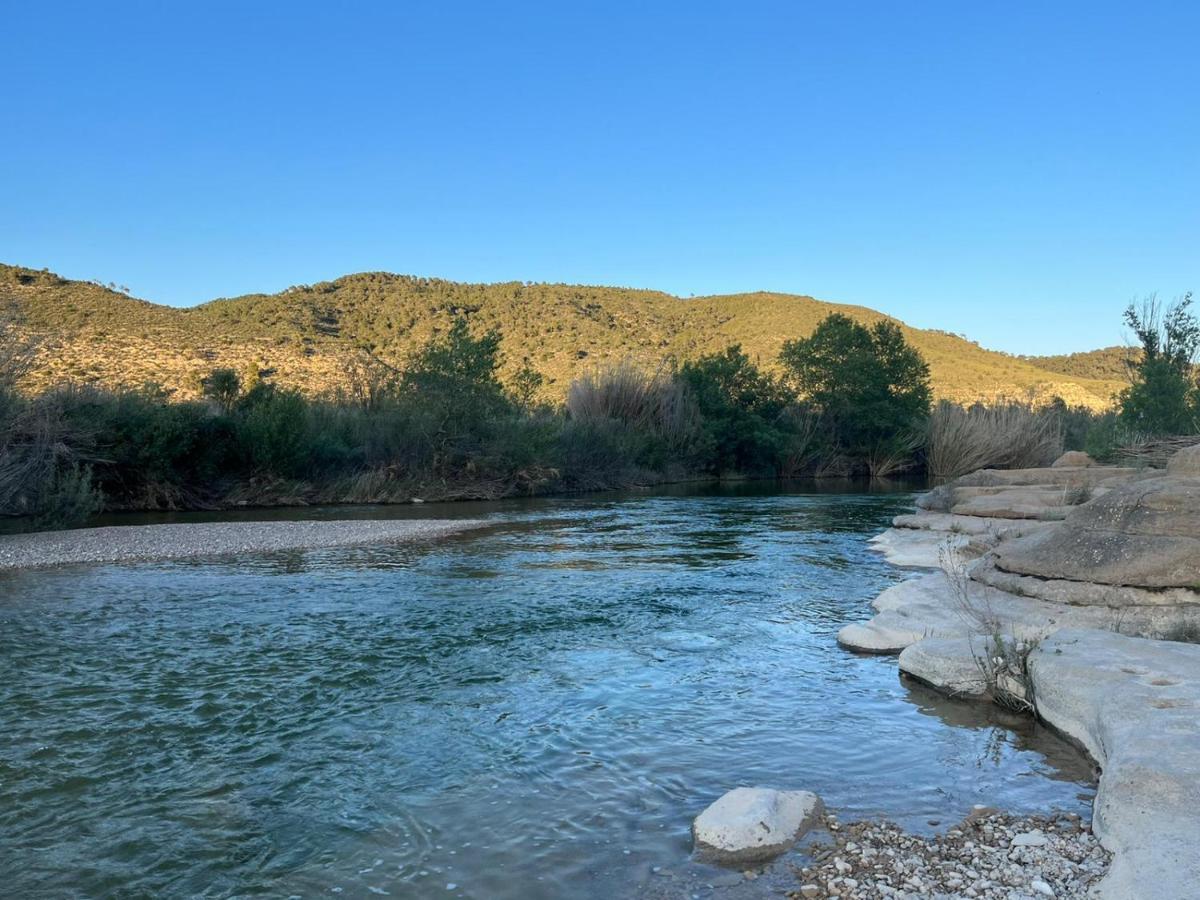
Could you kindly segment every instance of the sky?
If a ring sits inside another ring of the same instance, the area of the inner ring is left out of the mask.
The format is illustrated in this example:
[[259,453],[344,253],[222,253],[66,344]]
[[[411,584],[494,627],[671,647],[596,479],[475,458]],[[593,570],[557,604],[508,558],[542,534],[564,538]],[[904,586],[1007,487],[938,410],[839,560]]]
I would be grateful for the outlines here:
[[1,0],[5,35],[0,56],[0,261],[128,285],[134,295],[179,306],[375,269],[464,281],[550,281],[653,288],[684,296],[769,289],[870,306],[917,325],[966,334],[986,346],[1015,353],[1059,353],[1122,343],[1121,310],[1152,291],[1168,299],[1200,285],[1200,3],[936,3],[657,3],[159,2],[68,3]]

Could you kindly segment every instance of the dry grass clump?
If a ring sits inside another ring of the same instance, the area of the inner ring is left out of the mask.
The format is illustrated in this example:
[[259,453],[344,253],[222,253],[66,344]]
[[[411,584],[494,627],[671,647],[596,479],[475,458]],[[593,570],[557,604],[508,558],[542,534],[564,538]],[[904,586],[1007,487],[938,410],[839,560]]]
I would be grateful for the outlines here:
[[1116,452],[1117,460],[1126,465],[1141,467],[1165,468],[1170,458],[1178,452],[1200,443],[1200,435],[1181,435],[1157,438],[1147,438],[1119,448]]
[[1063,450],[1062,424],[1052,410],[1035,407],[1027,403],[1011,401],[989,405],[975,404],[968,408],[943,400],[935,408],[929,418],[926,440],[927,465],[930,475],[940,478],[952,478],[983,468],[1023,468],[1049,465]]
[[566,408],[571,418],[581,423],[592,424],[616,421],[639,430],[653,431],[667,438],[684,439],[694,432],[697,422],[697,412],[685,389],[670,373],[662,368],[653,371],[645,370],[628,359],[613,365],[597,368],[572,381],[568,391]]

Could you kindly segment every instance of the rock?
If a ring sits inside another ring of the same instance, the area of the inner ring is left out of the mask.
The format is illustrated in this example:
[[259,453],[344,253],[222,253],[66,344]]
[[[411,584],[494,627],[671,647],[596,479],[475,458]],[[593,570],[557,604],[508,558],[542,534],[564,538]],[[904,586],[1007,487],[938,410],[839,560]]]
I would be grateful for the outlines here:
[[925,511],[946,513],[953,504],[953,488],[948,484],[940,484],[917,497],[915,503],[919,510]]
[[1077,467],[1086,467],[1095,466],[1096,462],[1086,452],[1078,451],[1067,451],[1052,463],[1052,468]]
[[1053,523],[1017,520],[1003,521],[983,516],[965,516],[934,512],[923,512],[918,514],[906,514],[893,517],[893,529],[923,530],[976,537],[1003,539],[1018,537],[1053,526]]
[[[1200,479],[1161,476],[1127,483],[1070,512],[1063,527],[1051,529],[1003,543],[995,552],[995,566],[1002,571],[1035,577],[1148,588],[1196,588],[1200,583]],[[1193,601],[1200,603],[1200,591]]]
[[1115,482],[1123,482],[1142,474],[1139,469],[1128,467],[1093,466],[1082,469],[1042,468],[1003,470],[985,469],[960,477],[950,486],[955,490],[966,487],[1056,485],[1063,488],[1079,484],[1093,486]]
[[815,794],[803,791],[781,791],[765,788],[742,787],[729,791],[701,813],[692,824],[696,856],[705,861],[728,866],[769,860],[791,848],[799,838],[816,824],[823,811],[823,803]]
[[[1022,640],[1038,640],[1060,627],[1089,627],[1149,636],[1168,636],[1182,629],[1200,629],[1200,604],[1170,605],[1174,595],[1170,592],[1151,592],[1140,589],[1116,588],[1073,582],[1056,582],[999,573],[986,561],[972,570],[972,581],[954,583],[943,571],[922,575],[889,587],[871,603],[876,613],[870,621],[844,626],[838,633],[837,642],[848,649],[869,653],[896,653],[926,637],[961,638],[973,629],[973,621],[959,591],[965,588],[970,606],[1001,623],[1004,632]],[[1109,596],[1119,591],[1137,594],[1136,601],[1145,596],[1145,605],[1128,605],[1127,599]],[[1110,600],[1107,604],[1093,602],[1095,594]],[[1073,602],[1059,602],[1060,592]],[[1041,599],[1043,591],[1051,594],[1048,600]],[[1016,589],[1010,585],[1015,580],[1022,582]]]
[[955,488],[955,501],[949,510],[953,515],[987,517],[1001,519],[1061,520],[1067,515],[1068,500],[1066,487],[1054,484],[1048,485],[1014,486],[998,489],[985,487],[976,489]]
[[1045,846],[1047,842],[1046,836],[1041,831],[1034,831],[1016,835],[1012,840],[1012,846],[1019,847],[1036,847]]
[[982,640],[962,638],[927,638],[911,645],[900,654],[899,665],[902,672],[921,681],[929,684],[953,696],[982,697],[988,692],[989,685],[978,660],[984,652]]
[[1169,459],[1167,466],[1167,471],[1170,475],[1182,477],[1200,477],[1200,443],[1178,451]]
[[1054,897],[1055,893],[1049,884],[1043,881],[1036,879],[1030,882],[1030,888],[1036,892],[1045,896]]
[[[971,577],[974,582],[992,587],[1011,595],[1033,598],[1060,605],[1112,610],[1120,613],[1122,621],[1129,615],[1125,632],[1151,637],[1169,632],[1173,625],[1191,621],[1200,622],[1200,607],[1197,603],[1197,592],[1189,588],[1154,589],[1141,587],[1112,585],[1060,578],[1046,578],[1003,571],[996,566],[996,559],[985,559],[972,569]],[[1133,621],[1147,620],[1144,626]]]
[[821,890],[816,884],[804,884],[798,889],[801,896],[805,898],[813,898],[818,896]]
[[1094,630],[1062,630],[1042,643],[1029,659],[1040,715],[1052,726],[1081,742],[1104,770],[1095,802],[1093,829],[1106,848],[1114,853],[1112,866],[1096,892],[1103,900],[1153,900],[1157,898],[1200,899],[1200,855],[1195,851],[1200,835],[1200,660],[1200,645],[1133,638]]
[[950,549],[964,556],[971,557],[980,555],[970,551],[971,538],[965,535],[952,534],[926,529],[904,529],[892,528],[873,538],[868,542],[872,549],[883,554],[887,561],[896,566],[910,568],[937,568],[945,552]]

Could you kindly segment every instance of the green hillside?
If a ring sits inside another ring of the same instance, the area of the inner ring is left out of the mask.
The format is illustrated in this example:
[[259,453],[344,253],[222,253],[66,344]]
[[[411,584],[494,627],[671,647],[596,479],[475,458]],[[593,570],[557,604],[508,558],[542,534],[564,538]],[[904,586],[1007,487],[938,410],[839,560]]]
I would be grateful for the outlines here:
[[1026,361],[1045,370],[1074,377],[1116,382],[1127,383],[1130,364],[1140,357],[1140,349],[1123,346],[1114,346],[1096,350],[1055,356],[1037,356],[1021,357]]
[[[499,329],[509,372],[527,362],[545,376],[547,397],[562,397],[572,377],[597,364],[629,358],[650,366],[687,359],[737,343],[762,364],[772,366],[783,341],[808,334],[830,312],[839,311],[867,324],[886,317],[876,311],[787,294],[753,293],[683,299],[659,292],[620,288],[528,283],[470,284],[381,273],[362,273],[280,292],[216,300],[191,308],[168,307],[137,299],[100,285],[13,266],[0,266],[0,296],[41,343],[39,364],[29,378],[30,389],[68,380],[115,385],[161,384],[181,396],[194,396],[199,378],[216,366],[271,369],[276,380],[319,395],[343,385],[348,360],[365,349],[397,365],[433,334],[444,331],[458,315],[467,318],[473,330]],[[1106,369],[1072,371],[984,349],[954,334],[904,327],[905,335],[929,361],[936,396],[960,401],[1060,396],[1072,404],[1103,407],[1122,383]]]

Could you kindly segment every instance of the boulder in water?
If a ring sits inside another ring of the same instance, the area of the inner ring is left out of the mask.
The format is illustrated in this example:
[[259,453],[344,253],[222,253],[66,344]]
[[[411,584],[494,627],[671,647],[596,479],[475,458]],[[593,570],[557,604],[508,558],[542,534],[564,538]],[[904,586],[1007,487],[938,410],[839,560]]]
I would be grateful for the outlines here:
[[758,787],[742,787],[729,791],[703,811],[693,822],[693,832],[696,854],[702,860],[720,865],[732,866],[767,861],[787,851],[809,830],[816,824],[823,812],[823,803],[817,795],[804,791],[782,791]]

